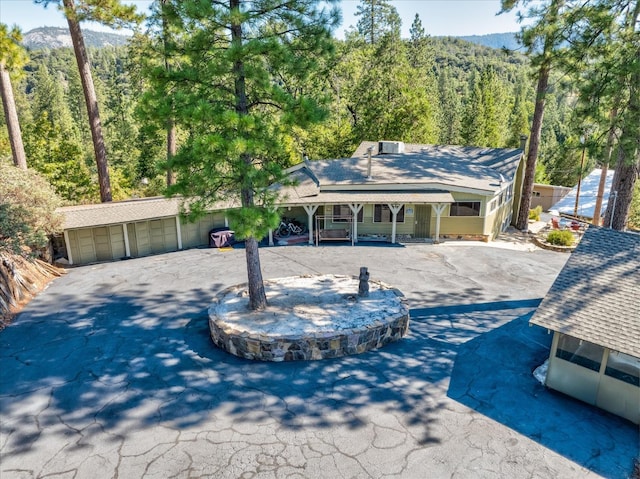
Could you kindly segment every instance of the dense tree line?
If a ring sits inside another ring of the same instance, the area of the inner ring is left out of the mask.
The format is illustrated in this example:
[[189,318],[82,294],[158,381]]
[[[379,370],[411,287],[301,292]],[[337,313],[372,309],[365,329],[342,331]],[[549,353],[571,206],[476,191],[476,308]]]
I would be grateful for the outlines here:
[[[349,156],[362,140],[390,139],[416,143],[460,144],[495,147],[518,147],[520,135],[530,133],[535,104],[536,68],[525,55],[480,46],[453,38],[431,38],[416,14],[409,39],[399,39],[400,19],[390,3],[361,1],[357,27],[348,32],[345,40],[332,40],[333,55],[319,57],[313,70],[301,79],[280,71],[275,81],[294,96],[305,95],[323,104],[328,114],[322,123],[291,127],[281,140],[286,152],[285,163],[296,163],[304,154],[312,159]],[[168,116],[160,118],[156,113],[168,107],[159,100],[169,93],[158,84],[158,68],[170,69],[166,47],[173,48],[170,61],[177,65],[189,60],[181,47],[192,39],[185,25],[165,21],[165,37],[161,37],[162,19],[134,37],[127,47],[89,49],[109,165],[112,199],[160,194],[172,176],[168,170],[167,155],[190,138],[189,124],[177,122],[167,131]],[[71,49],[29,50],[27,63],[11,72],[25,150],[29,165],[44,174],[63,198],[72,203],[94,202],[100,199],[98,173],[78,69]],[[585,114],[588,95],[598,95],[597,87],[575,82],[567,76],[567,68],[550,68],[535,174],[535,181],[572,186],[606,156],[606,128],[593,128],[588,136],[586,164],[580,167],[585,123],[576,113]],[[0,130],[0,157],[12,156],[4,117]],[[591,52],[594,57],[606,55],[602,48]],[[608,152],[615,161],[620,148]],[[588,114],[606,116],[607,112],[593,111]],[[564,67],[571,61],[565,56]]]

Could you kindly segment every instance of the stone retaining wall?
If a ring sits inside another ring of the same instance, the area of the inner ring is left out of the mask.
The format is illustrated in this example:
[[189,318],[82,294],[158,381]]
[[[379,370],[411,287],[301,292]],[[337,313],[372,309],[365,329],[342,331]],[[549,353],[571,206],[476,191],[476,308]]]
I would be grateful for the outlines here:
[[319,360],[357,354],[380,347],[400,339],[407,334],[409,327],[409,309],[402,293],[398,290],[392,288],[402,306],[401,312],[381,320],[377,320],[360,328],[286,336],[273,336],[236,330],[217,315],[215,305],[209,309],[209,320],[210,334],[214,344],[231,354],[242,358],[269,361]]

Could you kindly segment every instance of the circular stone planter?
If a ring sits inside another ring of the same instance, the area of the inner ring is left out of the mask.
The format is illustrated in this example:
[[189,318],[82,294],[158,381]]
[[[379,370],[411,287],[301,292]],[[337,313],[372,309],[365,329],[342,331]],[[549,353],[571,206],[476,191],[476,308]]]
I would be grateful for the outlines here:
[[269,307],[262,311],[250,311],[246,284],[231,287],[221,292],[209,309],[209,324],[212,341],[220,348],[238,357],[267,361],[317,360],[361,353],[401,339],[408,331],[409,311],[406,300],[400,291],[379,281],[369,281],[370,289],[368,297],[357,297],[359,279],[353,277],[328,275],[281,278],[264,282]]

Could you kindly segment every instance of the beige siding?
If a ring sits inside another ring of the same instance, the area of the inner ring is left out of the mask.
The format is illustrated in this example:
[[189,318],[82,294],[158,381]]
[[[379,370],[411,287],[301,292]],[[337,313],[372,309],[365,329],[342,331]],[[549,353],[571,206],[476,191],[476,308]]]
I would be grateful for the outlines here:
[[640,423],[640,387],[619,380],[608,376],[604,374],[607,364],[609,352],[605,347],[600,371],[594,371],[560,358],[556,357],[557,346],[561,333],[554,332],[554,338],[552,343],[546,380],[546,385],[551,388],[630,420],[636,424]]
[[209,213],[195,222],[190,222],[183,218],[181,220],[181,228],[183,248],[189,248],[209,245],[209,240],[208,235],[210,230],[224,226],[224,213]]
[[[374,204],[365,204],[363,207],[363,221],[358,223],[357,227],[358,235],[388,235],[390,238],[392,231],[392,222],[374,222]],[[413,216],[407,215],[407,208],[414,208],[414,205],[405,205],[405,221],[396,223],[396,235],[413,234],[414,231]],[[327,219],[325,228],[334,229],[342,229],[347,228],[350,226],[342,222],[333,222]],[[332,214],[332,205],[326,205],[324,210],[327,215]]]

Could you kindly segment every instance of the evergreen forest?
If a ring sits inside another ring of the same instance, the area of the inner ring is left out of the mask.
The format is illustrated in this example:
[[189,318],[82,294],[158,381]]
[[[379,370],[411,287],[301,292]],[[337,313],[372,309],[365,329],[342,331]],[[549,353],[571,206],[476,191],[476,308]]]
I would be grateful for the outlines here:
[[[268,81],[277,83],[294,98],[310,98],[323,108],[317,121],[293,123],[279,133],[281,167],[298,163],[305,155],[309,160],[348,157],[363,140],[396,140],[413,143],[467,145],[493,147],[519,147],[521,134],[530,136],[539,70],[540,46],[527,45],[526,36],[519,52],[490,48],[455,38],[430,37],[417,14],[411,26],[411,38],[400,39],[399,18],[389,2],[377,2],[388,7],[388,11],[367,17],[367,1],[363,0],[357,28],[347,32],[345,40],[328,39],[328,55],[318,55],[303,76],[290,72],[291,67],[274,69]],[[166,112],[171,80],[166,72],[197,63],[185,49],[195,46],[197,23],[169,22],[159,9],[156,16],[146,19],[125,46],[89,47],[91,69],[99,106],[113,200],[164,194],[172,176],[167,162],[169,141],[175,142],[174,152],[189,141],[194,126],[175,115],[172,140],[168,140]],[[83,89],[72,47],[28,49],[21,67],[10,69],[15,99],[28,166],[43,174],[66,204],[98,203],[101,198],[91,133],[83,97]],[[583,103],[586,94],[568,72],[579,61],[565,58],[563,67],[551,68],[545,95],[545,106],[535,169],[535,182],[571,186],[602,162],[607,153],[607,126],[593,120],[607,115],[608,111],[586,112]],[[4,117],[0,117],[0,158],[9,162],[12,152]],[[632,223],[639,224],[637,200],[630,213]],[[180,103],[179,90],[172,101]]]

